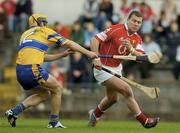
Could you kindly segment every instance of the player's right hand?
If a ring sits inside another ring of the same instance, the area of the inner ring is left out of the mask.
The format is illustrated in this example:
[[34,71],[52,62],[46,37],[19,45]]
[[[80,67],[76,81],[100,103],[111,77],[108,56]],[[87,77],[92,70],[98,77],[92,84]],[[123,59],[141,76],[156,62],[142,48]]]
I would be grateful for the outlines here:
[[99,70],[103,69],[102,68],[102,64],[100,60],[100,58],[93,59],[93,62],[92,62],[95,68]]

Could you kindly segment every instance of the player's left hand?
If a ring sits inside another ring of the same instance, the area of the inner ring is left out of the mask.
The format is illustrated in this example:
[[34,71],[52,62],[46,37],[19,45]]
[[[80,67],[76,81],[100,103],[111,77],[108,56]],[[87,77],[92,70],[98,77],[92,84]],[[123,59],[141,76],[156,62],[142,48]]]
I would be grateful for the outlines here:
[[101,70],[102,68],[102,64],[100,60],[100,58],[95,58],[97,59],[93,59],[93,65],[96,69]]
[[125,38],[121,39],[121,41],[122,45],[126,46],[126,47],[129,51],[132,47],[131,43],[129,39],[123,39]]
[[135,50],[132,45],[129,39],[121,39],[121,41],[122,45],[123,45],[128,49],[131,54],[133,54]]
[[63,57],[65,57],[69,55],[70,54],[74,53],[75,52],[71,49],[68,49],[63,52]]

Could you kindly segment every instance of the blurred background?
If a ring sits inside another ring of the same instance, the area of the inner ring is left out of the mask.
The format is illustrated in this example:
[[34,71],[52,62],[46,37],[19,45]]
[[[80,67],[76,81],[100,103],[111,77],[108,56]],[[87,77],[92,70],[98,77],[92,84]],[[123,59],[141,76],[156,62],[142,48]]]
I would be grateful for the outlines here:
[[[155,65],[143,63],[141,64],[134,62],[124,61],[124,75],[130,79],[147,86],[159,87],[162,90],[159,98],[155,100],[150,99],[143,93],[138,90],[134,89],[135,96],[143,111],[148,114],[159,115],[163,121],[180,121],[179,114],[180,116],[180,108],[179,104],[180,100],[180,82],[179,78],[180,72],[180,0],[50,0],[0,0],[0,84],[0,115],[4,115],[4,111],[19,102],[27,96],[31,94],[30,92],[25,92],[16,81],[15,66],[16,66],[15,62],[20,35],[28,28],[27,21],[29,16],[33,13],[42,13],[46,15],[48,19],[48,25],[56,31],[66,38],[71,39],[89,50],[89,44],[91,37],[107,28],[113,24],[124,23],[129,12],[134,9],[141,11],[144,17],[143,25],[139,33],[142,37],[143,41],[143,46],[147,54],[157,50],[163,52],[163,57],[160,63]],[[64,87],[61,112],[61,116],[64,118],[86,118],[88,110],[96,106],[105,93],[104,87],[97,84],[93,76],[91,62],[84,56],[79,53],[76,53],[70,56],[51,63],[44,63],[43,66],[46,70],[55,76],[59,82],[62,82]],[[123,97],[120,96],[120,99],[118,103],[106,112],[104,119],[114,119],[120,120],[133,118],[123,101]],[[23,115],[25,117],[47,117],[50,107],[47,100],[47,103],[42,103],[37,106],[26,111]],[[53,53],[64,50],[66,48],[51,47],[48,52]]]

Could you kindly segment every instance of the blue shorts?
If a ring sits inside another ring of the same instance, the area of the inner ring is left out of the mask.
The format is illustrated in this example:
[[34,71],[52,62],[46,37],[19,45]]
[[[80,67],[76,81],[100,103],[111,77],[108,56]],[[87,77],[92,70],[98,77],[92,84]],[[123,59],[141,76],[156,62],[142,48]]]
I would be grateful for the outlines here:
[[49,75],[46,70],[40,67],[40,65],[36,65],[37,64],[33,65],[17,65],[16,68],[16,73],[17,79],[18,81],[25,90],[28,90],[36,87],[39,86],[43,85],[47,80],[49,76]]

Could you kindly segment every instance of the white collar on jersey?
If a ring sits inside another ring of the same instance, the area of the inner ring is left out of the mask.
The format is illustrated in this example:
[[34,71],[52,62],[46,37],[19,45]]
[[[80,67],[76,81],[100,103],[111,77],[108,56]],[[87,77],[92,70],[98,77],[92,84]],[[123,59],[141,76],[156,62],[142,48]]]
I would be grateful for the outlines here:
[[[127,21],[124,25],[126,30],[128,31]],[[130,36],[134,34],[138,35],[137,34],[137,32],[134,33],[130,35],[129,34],[127,31],[128,35],[129,36]]]

